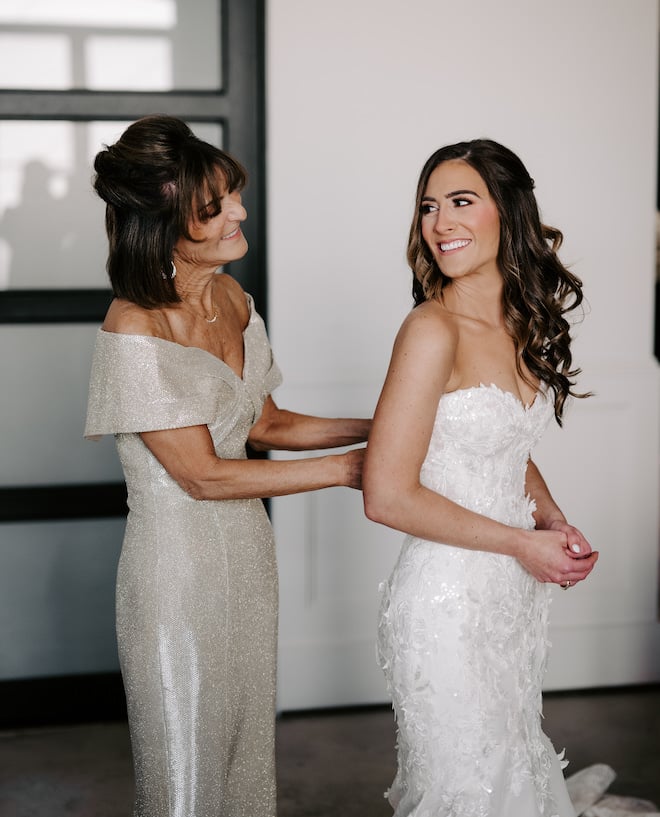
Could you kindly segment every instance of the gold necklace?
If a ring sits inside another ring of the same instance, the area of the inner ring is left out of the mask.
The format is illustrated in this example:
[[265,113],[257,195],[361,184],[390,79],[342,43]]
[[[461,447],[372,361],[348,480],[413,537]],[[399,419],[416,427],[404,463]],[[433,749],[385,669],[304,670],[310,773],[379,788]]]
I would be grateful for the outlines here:
[[181,301],[184,306],[194,315],[197,317],[203,317],[206,323],[211,324],[216,323],[218,316],[217,308],[214,302],[212,302],[214,310],[212,318],[208,318],[204,315],[199,315],[182,297]]

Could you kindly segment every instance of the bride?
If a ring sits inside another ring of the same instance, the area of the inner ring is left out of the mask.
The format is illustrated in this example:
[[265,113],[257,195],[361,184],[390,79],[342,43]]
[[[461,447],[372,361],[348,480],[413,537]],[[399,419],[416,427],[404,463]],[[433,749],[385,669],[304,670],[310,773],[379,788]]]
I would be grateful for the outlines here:
[[393,700],[398,729],[398,773],[388,795],[397,817],[575,817],[557,755],[541,728],[541,691],[546,659],[548,606],[552,582],[569,589],[588,577],[599,557],[581,532],[566,521],[529,454],[553,416],[560,425],[567,398],[585,396],[575,392],[567,313],[582,303],[582,283],[558,261],[561,232],[541,224],[531,178],[517,155],[492,140],[476,140],[441,148],[430,157],[421,173],[408,249],[416,305],[399,331],[369,439],[363,483],[366,514],[370,519],[407,533],[397,564],[384,592],[379,622],[379,657]]

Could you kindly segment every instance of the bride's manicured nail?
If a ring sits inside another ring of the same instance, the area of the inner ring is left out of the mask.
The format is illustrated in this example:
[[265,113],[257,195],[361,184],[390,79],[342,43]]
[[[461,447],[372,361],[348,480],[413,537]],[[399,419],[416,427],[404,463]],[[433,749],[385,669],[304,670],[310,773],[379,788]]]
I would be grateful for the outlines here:
[[579,544],[575,543],[570,546],[572,551],[576,553],[580,553],[580,548]]

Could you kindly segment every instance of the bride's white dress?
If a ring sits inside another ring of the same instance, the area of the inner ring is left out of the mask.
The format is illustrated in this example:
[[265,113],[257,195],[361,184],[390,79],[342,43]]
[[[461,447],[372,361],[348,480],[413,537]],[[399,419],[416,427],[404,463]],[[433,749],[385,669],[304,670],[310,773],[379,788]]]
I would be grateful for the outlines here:
[[[512,557],[454,547],[408,536],[383,596],[379,622],[378,654],[391,694],[398,727],[398,772],[388,796],[399,817],[575,817],[561,771],[563,765],[541,728],[541,693],[547,653],[547,621],[551,587],[538,582]],[[540,390],[531,406],[524,406],[515,396],[496,387],[482,385],[445,394],[440,400],[428,452],[421,470],[421,483],[457,503],[513,527],[534,528],[534,503],[525,493],[525,473],[530,452],[553,415],[553,401]]]

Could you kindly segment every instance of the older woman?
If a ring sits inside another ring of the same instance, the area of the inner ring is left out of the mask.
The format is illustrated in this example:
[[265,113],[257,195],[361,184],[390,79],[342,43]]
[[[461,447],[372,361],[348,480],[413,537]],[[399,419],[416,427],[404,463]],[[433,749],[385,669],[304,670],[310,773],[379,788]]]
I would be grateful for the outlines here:
[[228,154],[196,138],[183,121],[156,115],[134,122],[116,143],[97,154],[95,188],[107,205],[108,270],[115,297],[96,339],[85,436],[115,434],[128,489],[129,514],[117,579],[117,635],[128,708],[136,777],[136,814],[140,817],[269,817],[275,813],[274,750],[274,710],[277,619],[277,576],[272,532],[261,498],[334,486],[360,487],[362,450],[283,461],[246,458],[246,442],[256,449],[319,450],[365,441],[370,422],[358,419],[324,419],[279,410],[270,393],[281,381],[261,319],[237,282],[218,268],[245,255],[248,247],[240,226],[247,214],[240,198],[246,174]]

